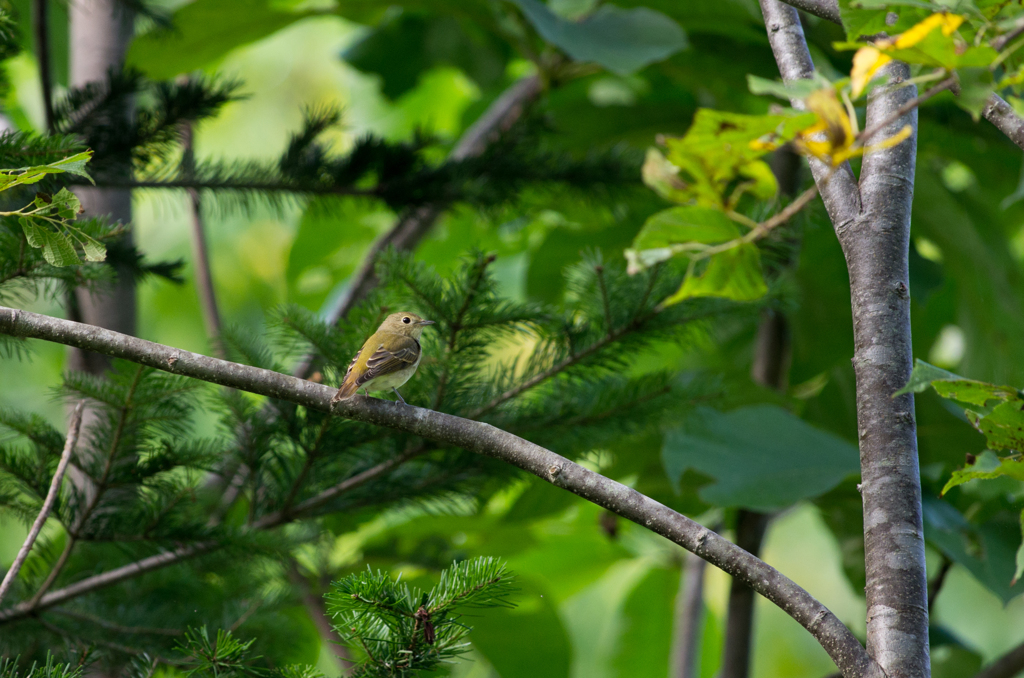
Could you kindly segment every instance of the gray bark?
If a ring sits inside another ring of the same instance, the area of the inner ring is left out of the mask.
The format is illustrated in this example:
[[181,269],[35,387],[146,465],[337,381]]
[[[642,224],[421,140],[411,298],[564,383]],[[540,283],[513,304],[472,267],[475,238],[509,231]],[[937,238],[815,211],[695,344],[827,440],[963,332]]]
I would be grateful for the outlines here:
[[679,591],[677,595],[673,626],[674,635],[672,647],[669,678],[697,678],[700,672],[701,644],[705,613],[703,596],[706,561],[687,551],[681,570],[682,574]]
[[[929,676],[927,589],[921,507],[921,497],[912,396],[891,397],[907,382],[912,366],[909,314],[908,247],[916,151],[917,112],[916,108],[886,125],[879,138],[889,137],[908,123],[915,130],[909,139],[893,147],[865,155],[859,187],[847,167],[841,168],[821,191],[848,264],[853,308],[858,417],[864,506],[868,651],[888,676]],[[785,81],[807,76],[812,66],[796,10],[775,0],[761,0],[771,45]],[[891,84],[874,90],[868,102],[867,128],[893,117],[902,105],[916,96],[916,87],[895,87],[910,75],[906,65],[894,62],[884,67]],[[823,164],[811,162],[812,171],[819,182],[824,179]]]

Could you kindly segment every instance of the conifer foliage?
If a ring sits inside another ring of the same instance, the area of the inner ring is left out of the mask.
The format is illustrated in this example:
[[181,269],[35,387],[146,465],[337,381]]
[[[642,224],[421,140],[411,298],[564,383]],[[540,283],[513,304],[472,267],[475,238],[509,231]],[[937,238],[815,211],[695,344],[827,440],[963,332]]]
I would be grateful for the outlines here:
[[[117,667],[144,653],[165,662],[181,661],[180,633],[205,625],[228,630],[244,618],[246,632],[256,637],[251,652],[269,656],[290,622],[281,614],[291,595],[280,587],[280,568],[303,543],[315,548],[323,526],[342,526],[365,512],[428,503],[471,503],[511,479],[508,467],[485,457],[279,401],[265,401],[119,361],[107,378],[67,374],[60,394],[69,400],[87,399],[97,414],[75,457],[85,485],[65,485],[52,518],[61,525],[34,551],[0,614],[0,652],[30,654],[46,646],[96,647],[98,660]],[[404,256],[389,254],[381,267],[382,286],[340,326],[332,328],[307,310],[289,306],[279,311],[266,338],[234,330],[225,337],[230,359],[282,372],[292,360],[314,353],[328,383],[338,384],[352,354],[391,309],[411,309],[438,323],[423,336],[425,358],[416,377],[402,389],[410,403],[496,424],[573,456],[587,451],[598,436],[606,446],[704,395],[707,387],[677,383],[666,374],[626,375],[655,341],[698,331],[702,324],[738,311],[724,302],[696,300],[662,309],[658,301],[677,287],[683,273],[667,264],[635,276],[593,258],[569,272],[572,294],[564,309],[502,299],[490,269],[495,257],[480,253],[469,256],[455,275],[445,279]],[[458,620],[456,606],[505,604],[511,579],[497,560],[457,562],[431,593],[412,592],[377,574],[358,574],[337,583],[329,600],[340,633],[365,660],[364,675],[406,675],[461,653],[470,625]],[[0,446],[0,499],[3,509],[29,520],[37,513],[63,444],[63,434],[31,414],[3,411],[0,423],[8,433]],[[192,416],[197,406],[219,413],[219,433],[205,440],[191,436]],[[261,586],[271,593],[254,598]]]

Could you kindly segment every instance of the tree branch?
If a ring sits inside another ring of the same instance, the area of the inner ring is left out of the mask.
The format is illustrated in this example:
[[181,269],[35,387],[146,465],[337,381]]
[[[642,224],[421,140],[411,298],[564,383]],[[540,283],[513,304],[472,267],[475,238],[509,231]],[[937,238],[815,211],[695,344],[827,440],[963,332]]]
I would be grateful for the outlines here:
[[[851,632],[824,606],[783,574],[701,525],[626,486],[587,469],[559,455],[490,425],[412,406],[359,396],[331,405],[335,389],[287,375],[191,353],[100,328],[0,306],[0,333],[21,337],[38,338],[98,352],[157,369],[284,400],[338,416],[411,433],[427,439],[505,461],[664,536],[739,579],[783,609],[815,637],[847,678],[864,676],[879,678],[883,675]],[[195,553],[215,548],[214,544],[196,544],[151,557],[101,576],[110,584],[181,559],[180,551]],[[62,602],[90,580],[86,580],[45,596],[41,604]],[[27,614],[17,608],[0,612],[0,621]]]
[[[432,227],[443,210],[438,205],[426,205],[407,212],[401,216],[392,229],[378,240],[372,247],[359,270],[352,276],[347,290],[329,311],[326,318],[328,324],[335,325],[347,315],[353,306],[364,298],[377,284],[375,265],[388,246],[403,252],[413,249]],[[520,79],[499,96],[471,127],[467,129],[449,155],[449,161],[457,161],[481,155],[492,141],[519,120],[526,109],[542,92],[541,79],[535,75]],[[304,378],[309,376],[315,368],[315,356],[309,355],[300,362],[293,371],[295,375]]]
[[888,675],[929,675],[927,586],[920,483],[913,394],[892,397],[909,379],[912,367],[908,255],[916,155],[917,108],[910,111],[902,118],[892,119],[895,112],[916,95],[916,86],[900,86],[910,75],[907,65],[892,61],[880,70],[889,83],[873,90],[867,101],[867,126],[893,119],[881,133],[890,136],[908,124],[914,132],[899,145],[864,154],[860,183],[864,210],[849,228],[835,227],[849,270],[854,332],[854,356],[864,519],[868,650]]
[[[802,79],[811,78],[814,68],[796,9],[777,0],[760,0],[770,44],[783,81],[787,83]],[[844,163],[834,170],[827,164],[814,158],[809,158],[810,167],[829,216],[835,225],[851,223],[860,211],[860,193],[849,163]],[[801,111],[805,108],[803,100],[791,100],[792,105]]]
[[1024,669],[1024,642],[1011,650],[975,675],[975,678],[1012,678]]
[[673,627],[674,634],[671,655],[670,678],[697,678],[700,673],[700,646],[705,614],[703,595],[704,589],[704,577],[707,561],[687,551],[683,563],[680,589],[677,595]]
[[32,0],[33,27],[35,40],[35,49],[43,99],[45,134],[52,133],[54,121],[52,69],[49,41],[49,23],[48,0]]
[[[222,323],[213,282],[202,210],[201,196],[196,189],[189,188],[186,192],[190,203],[192,234],[191,243],[192,247],[195,282],[206,329],[214,354],[222,358],[226,357],[221,339],[222,331]],[[194,125],[188,121],[181,128],[182,143],[184,154],[182,164],[186,171],[194,171]]]
[[48,492],[42,507],[13,563],[0,584],[0,603],[2,601],[18,573],[48,517],[56,500],[64,475],[78,439],[81,426],[85,401],[81,400],[76,406],[72,415],[64,448]]
[[[992,93],[981,115],[988,120],[1017,146],[1024,149],[1024,119],[1015,112],[1010,105],[997,94]],[[823,19],[841,24],[837,0],[780,0],[791,6]],[[1001,50],[1005,43],[999,37],[991,43],[997,50]]]

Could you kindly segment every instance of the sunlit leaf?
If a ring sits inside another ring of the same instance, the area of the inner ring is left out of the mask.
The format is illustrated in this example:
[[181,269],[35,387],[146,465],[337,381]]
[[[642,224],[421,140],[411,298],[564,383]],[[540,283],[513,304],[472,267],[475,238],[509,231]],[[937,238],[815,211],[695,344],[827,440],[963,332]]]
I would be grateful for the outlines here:
[[43,247],[43,255],[45,260],[53,266],[62,267],[82,263],[80,259],[68,237],[61,233],[45,230],[45,243]]
[[750,243],[743,243],[735,247],[711,256],[703,273],[687,276],[679,290],[662,303],[667,306],[695,297],[720,297],[740,301],[750,301],[758,299],[768,292],[762,271],[759,252],[756,246]]
[[860,96],[876,72],[884,65],[892,60],[888,55],[884,54],[874,46],[867,46],[858,50],[854,56],[851,74],[852,96],[856,99]]

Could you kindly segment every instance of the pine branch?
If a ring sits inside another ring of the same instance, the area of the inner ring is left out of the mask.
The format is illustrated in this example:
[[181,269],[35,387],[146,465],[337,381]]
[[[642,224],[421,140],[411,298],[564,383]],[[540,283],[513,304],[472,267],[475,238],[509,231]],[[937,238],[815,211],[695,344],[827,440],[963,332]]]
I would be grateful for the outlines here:
[[[401,252],[412,250],[432,227],[442,211],[438,205],[424,205],[416,208],[404,214],[390,231],[374,244],[360,268],[351,280],[347,291],[326,314],[329,325],[336,325],[377,285],[376,268],[378,260],[389,247]],[[495,138],[504,133],[521,118],[524,112],[541,93],[542,84],[538,76],[530,76],[516,82],[498,98],[462,136],[448,158],[455,161],[482,155]],[[293,370],[294,375],[304,378],[309,376],[315,368],[315,357],[309,354]]]
[[[850,631],[825,607],[783,574],[702,526],[626,486],[591,471],[552,452],[492,426],[433,411],[360,396],[331,405],[333,388],[285,375],[195,354],[95,327],[8,308],[0,307],[0,333],[48,340],[130,360],[159,369],[295,403],[337,416],[403,431],[450,446],[505,461],[614,512],[673,541],[744,582],[782,608],[814,636],[846,676],[881,676],[879,669]],[[172,552],[152,557],[105,575],[111,583],[181,559]],[[28,613],[20,606],[0,612],[0,622],[23,616]],[[200,544],[181,548],[198,552]],[[72,593],[83,582],[65,588]]]
[[42,507],[13,563],[7,572],[0,586],[0,603],[12,584],[47,519],[55,501],[66,470],[78,439],[85,401],[80,401],[73,412],[69,425],[69,431],[62,455]]

